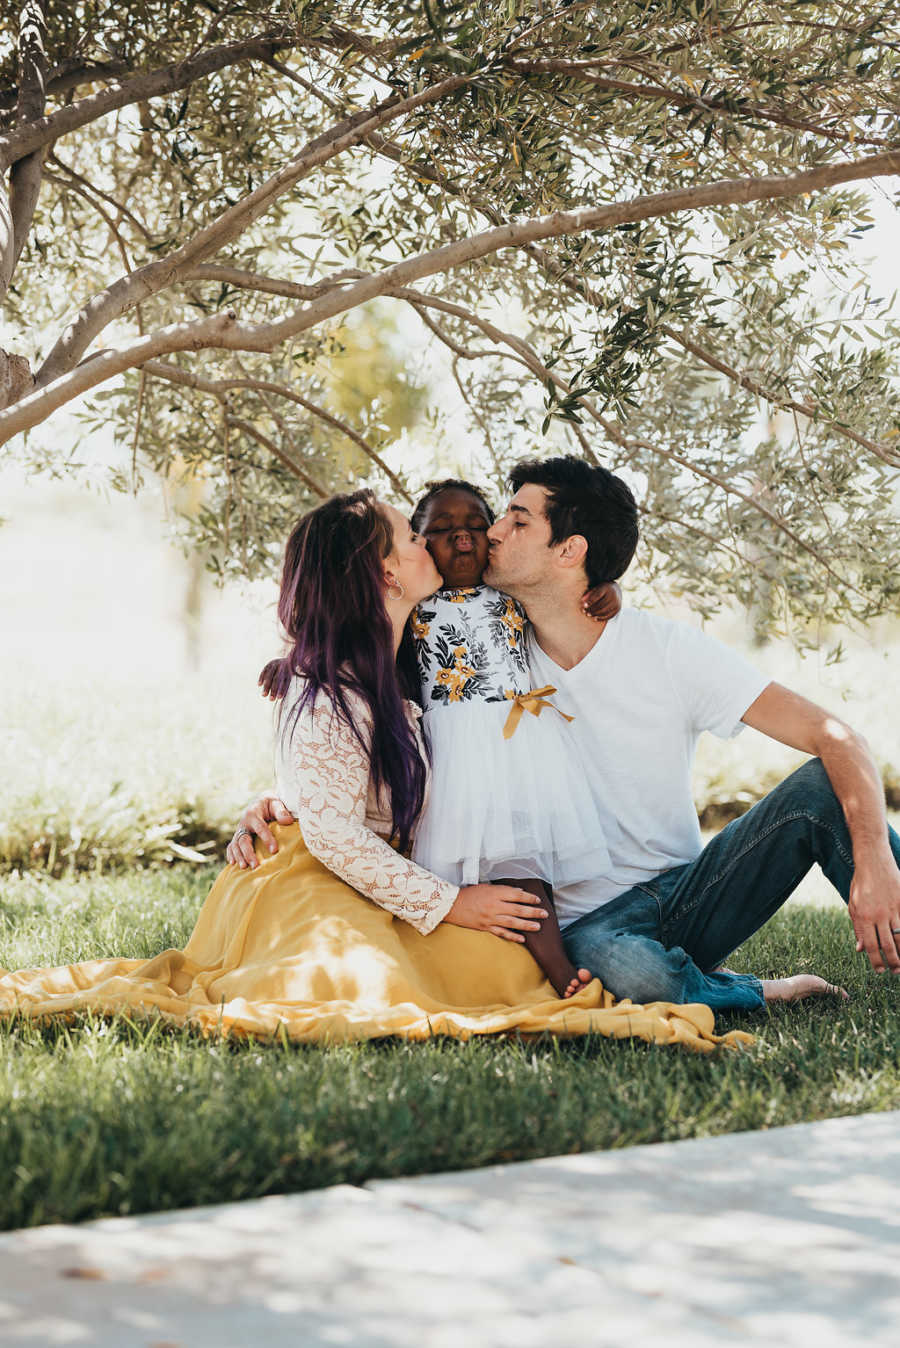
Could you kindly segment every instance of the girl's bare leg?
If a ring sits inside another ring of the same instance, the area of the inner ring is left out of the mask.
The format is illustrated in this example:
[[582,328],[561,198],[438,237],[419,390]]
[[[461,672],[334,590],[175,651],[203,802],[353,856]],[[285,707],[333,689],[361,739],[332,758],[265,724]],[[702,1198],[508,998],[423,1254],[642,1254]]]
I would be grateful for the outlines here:
[[563,943],[550,887],[541,880],[523,880],[515,878],[494,882],[518,887],[538,896],[548,911],[548,917],[541,921],[540,931],[525,932],[525,946],[545,973],[560,998],[568,998],[590,981],[592,976],[587,969],[577,969],[566,954]]

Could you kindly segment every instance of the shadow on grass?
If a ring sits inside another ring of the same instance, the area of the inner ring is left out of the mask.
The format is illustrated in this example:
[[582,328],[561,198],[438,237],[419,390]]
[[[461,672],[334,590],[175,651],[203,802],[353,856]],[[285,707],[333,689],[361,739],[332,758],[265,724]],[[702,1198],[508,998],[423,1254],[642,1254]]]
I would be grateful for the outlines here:
[[[751,1129],[900,1106],[900,985],[888,976],[876,977],[853,949],[852,933],[843,912],[793,908],[780,915],[731,959],[733,967],[771,976],[810,968],[848,987],[851,1003],[823,999],[752,1015],[720,1016],[718,1029],[748,1029],[757,1039],[749,1050],[704,1055],[627,1040],[504,1037],[410,1043],[393,1040],[319,1047],[274,1040],[214,1040],[157,1019],[77,1017],[71,1023],[6,1020],[0,1027],[0,1224],[3,1228],[197,1205],[386,1177],[463,1169],[509,1161]],[[152,890],[113,887],[87,905],[72,904],[56,924],[50,943],[99,954],[112,935],[96,914],[114,905],[116,930],[129,924],[135,947],[149,946],[174,895],[180,904],[179,925],[188,927],[205,890],[205,877],[197,877],[195,891],[172,878]],[[35,939],[48,914],[43,900],[32,905]]]

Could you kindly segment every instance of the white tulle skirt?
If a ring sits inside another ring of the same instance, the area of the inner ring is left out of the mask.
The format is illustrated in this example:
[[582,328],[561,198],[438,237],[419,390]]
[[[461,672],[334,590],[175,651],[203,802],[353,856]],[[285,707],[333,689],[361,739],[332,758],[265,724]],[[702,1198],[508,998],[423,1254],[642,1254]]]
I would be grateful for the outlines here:
[[429,799],[417,826],[412,859],[440,877],[460,885],[507,879],[539,878],[553,886],[573,883],[608,873],[609,861],[602,819],[591,793],[589,771],[575,730],[550,706],[539,716],[524,713],[512,738],[502,736],[510,704],[479,702],[427,708],[422,721],[432,752],[432,781]]

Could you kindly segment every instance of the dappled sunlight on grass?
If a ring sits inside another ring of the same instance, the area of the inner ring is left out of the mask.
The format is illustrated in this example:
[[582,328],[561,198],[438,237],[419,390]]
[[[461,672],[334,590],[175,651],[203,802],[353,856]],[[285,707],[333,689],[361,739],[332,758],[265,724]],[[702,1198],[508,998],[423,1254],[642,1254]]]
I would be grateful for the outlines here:
[[[83,1018],[44,1026],[13,1020],[0,1024],[0,1225],[7,1227],[185,1206],[348,1182],[755,1128],[900,1105],[900,982],[873,974],[855,950],[846,913],[797,901],[731,959],[732,966],[770,976],[811,969],[851,990],[850,1004],[824,1000],[755,1015],[721,1016],[717,1029],[749,1029],[757,1038],[749,1051],[700,1056],[630,1041],[501,1039],[409,1044],[393,1041],[324,1049],[279,1043],[209,1041],[156,1020]],[[195,849],[230,831],[242,803],[271,780],[271,709],[256,692],[256,672],[275,649],[271,598],[209,597],[196,673],[178,653],[184,636],[176,606],[185,580],[156,534],[145,538],[122,503],[91,503],[97,538],[71,527],[72,492],[37,549],[2,568],[11,618],[0,660],[0,734],[5,766],[0,792],[0,968],[31,967],[109,956],[144,958],[185,943],[216,868],[201,849],[194,864],[146,869],[173,859],[172,841]],[[836,666],[777,645],[748,653],[772,675],[843,716],[867,735],[889,781],[900,774],[900,726],[895,713],[897,631],[886,623],[848,642],[848,660]],[[799,757],[749,731],[727,744],[703,737],[696,776],[696,803],[742,808],[787,773]],[[801,900],[833,905],[828,884],[816,874],[805,884]],[[747,625],[729,618],[711,631],[740,646]],[[0,562],[13,556],[15,522],[0,533]]]
[[[390,1176],[459,1169],[505,1161],[721,1133],[900,1106],[900,980],[875,976],[854,949],[847,914],[799,907],[778,916],[729,960],[733,967],[768,976],[813,969],[852,991],[849,1005],[825,999],[751,1015],[720,1016],[717,1029],[744,1028],[758,1036],[749,1050],[702,1056],[632,1040],[479,1039],[411,1044],[394,1041],[320,1048],[279,1042],[209,1040],[153,1019],[80,1017],[68,1024],[6,1020],[0,1027],[0,1224],[5,1227],[186,1206]],[[58,881],[25,877],[6,883],[0,916],[0,965],[32,965],[115,953],[143,957],[185,941],[213,873],[180,867],[169,871]]]

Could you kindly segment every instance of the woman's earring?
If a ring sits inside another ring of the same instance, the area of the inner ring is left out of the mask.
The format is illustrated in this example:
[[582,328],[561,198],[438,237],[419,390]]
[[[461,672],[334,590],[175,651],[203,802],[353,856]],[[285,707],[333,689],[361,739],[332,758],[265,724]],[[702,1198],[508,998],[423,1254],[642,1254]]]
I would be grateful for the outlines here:
[[[388,586],[388,597],[398,601],[405,596],[405,589],[399,582],[395,582]],[[399,593],[391,593],[395,590],[399,591]]]

